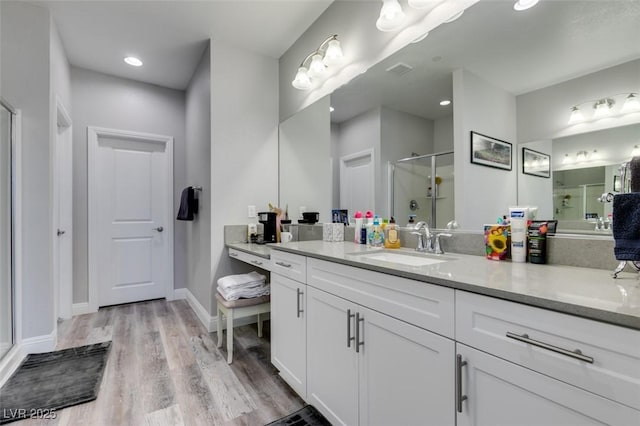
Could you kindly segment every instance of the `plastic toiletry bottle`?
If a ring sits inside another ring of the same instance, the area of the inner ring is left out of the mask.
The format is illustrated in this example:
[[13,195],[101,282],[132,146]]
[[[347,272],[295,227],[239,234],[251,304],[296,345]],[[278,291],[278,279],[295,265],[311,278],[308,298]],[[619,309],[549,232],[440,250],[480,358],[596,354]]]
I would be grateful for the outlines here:
[[527,258],[527,226],[529,210],[528,207],[509,207],[509,216],[511,228],[511,257],[513,262],[526,262]]
[[359,244],[360,242],[361,244],[361,230],[363,226],[363,215],[361,211],[356,211],[354,215],[355,223],[354,242]]
[[412,214],[409,215],[409,220],[406,226],[410,228],[413,228],[415,225],[415,221],[416,215]]
[[371,245],[373,230],[373,219],[374,215],[371,211],[367,211],[365,215],[366,222],[365,227],[365,244],[370,245]]
[[395,248],[400,248],[401,244],[399,239],[397,226],[396,225],[395,220],[392,216],[389,222],[386,227],[384,231],[384,247],[392,249]]
[[373,247],[383,247],[384,237],[381,228],[380,221],[379,217],[376,215],[373,220],[373,225],[372,227],[370,245]]

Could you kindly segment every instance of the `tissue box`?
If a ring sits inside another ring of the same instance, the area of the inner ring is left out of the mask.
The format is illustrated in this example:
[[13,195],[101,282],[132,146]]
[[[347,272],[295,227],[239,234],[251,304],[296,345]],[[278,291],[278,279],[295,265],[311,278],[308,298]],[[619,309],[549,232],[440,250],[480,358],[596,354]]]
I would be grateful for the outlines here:
[[505,225],[493,224],[491,225],[484,225],[485,253],[487,258],[493,260],[506,260],[508,257],[511,243],[510,238],[510,225]]
[[345,225],[342,223],[332,223],[332,240],[335,242],[343,242],[344,240],[344,231]]

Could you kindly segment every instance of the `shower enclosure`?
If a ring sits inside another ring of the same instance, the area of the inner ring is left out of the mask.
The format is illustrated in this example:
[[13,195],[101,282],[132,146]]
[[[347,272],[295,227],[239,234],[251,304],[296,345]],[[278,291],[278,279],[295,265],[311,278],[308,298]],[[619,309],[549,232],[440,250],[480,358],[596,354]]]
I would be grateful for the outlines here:
[[0,101],[0,359],[6,354],[14,344],[14,314],[13,243],[12,239],[13,193],[13,161],[12,152],[15,114],[8,104]]
[[431,228],[444,228],[448,222],[454,219],[454,162],[453,151],[409,157],[389,163],[390,189],[390,212],[400,226],[406,226],[410,216],[414,216],[415,222],[424,221],[428,223]]

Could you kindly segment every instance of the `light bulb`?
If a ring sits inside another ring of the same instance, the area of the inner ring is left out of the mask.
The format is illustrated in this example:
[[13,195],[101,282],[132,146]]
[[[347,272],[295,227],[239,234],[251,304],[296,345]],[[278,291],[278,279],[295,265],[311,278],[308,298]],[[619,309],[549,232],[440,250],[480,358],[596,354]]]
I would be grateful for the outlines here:
[[584,117],[582,113],[578,107],[574,106],[571,110],[571,114],[568,123],[570,125],[582,122],[584,121]]
[[514,9],[517,11],[523,11],[528,9],[536,5],[539,1],[540,0],[518,0],[514,5]]
[[599,119],[597,118],[602,118],[610,115],[611,111],[614,101],[610,99],[599,99],[594,105],[595,112],[594,113],[594,118]]
[[342,62],[343,54],[340,43],[337,39],[332,39],[334,40],[329,41],[327,49],[324,56],[323,62],[326,66],[330,66],[337,65]]
[[640,149],[639,145],[635,145],[632,151],[631,156],[631,157],[635,157],[640,156]]
[[399,29],[402,25],[405,18],[405,15],[398,0],[383,0],[383,5],[381,9],[380,15],[376,23],[376,27],[381,31],[394,31]]
[[293,87],[300,90],[310,90],[312,83],[306,67],[300,67],[297,72],[295,78],[292,83]]
[[640,101],[638,98],[637,94],[633,93],[630,93],[627,97],[625,101],[621,110],[621,112],[626,113],[637,111],[640,111]]
[[573,162],[572,158],[568,155],[570,154],[565,154],[565,156],[562,161],[562,163],[563,165],[570,164]]
[[576,160],[577,162],[581,162],[586,161],[588,157],[588,153],[585,151],[579,151],[576,156]]
[[312,57],[308,73],[313,78],[323,77],[326,67],[322,60],[322,55],[315,53]]

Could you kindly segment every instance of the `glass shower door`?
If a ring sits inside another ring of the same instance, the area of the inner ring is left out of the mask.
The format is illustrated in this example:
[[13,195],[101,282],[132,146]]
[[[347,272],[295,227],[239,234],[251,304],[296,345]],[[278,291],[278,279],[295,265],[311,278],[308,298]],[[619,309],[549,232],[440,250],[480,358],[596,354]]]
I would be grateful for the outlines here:
[[13,291],[12,268],[12,159],[11,153],[12,143],[12,113],[0,104],[0,359],[8,352],[14,343],[13,328]]

